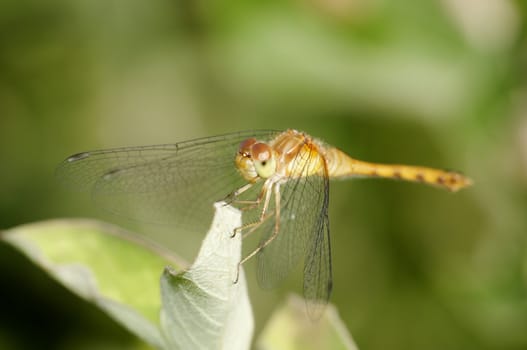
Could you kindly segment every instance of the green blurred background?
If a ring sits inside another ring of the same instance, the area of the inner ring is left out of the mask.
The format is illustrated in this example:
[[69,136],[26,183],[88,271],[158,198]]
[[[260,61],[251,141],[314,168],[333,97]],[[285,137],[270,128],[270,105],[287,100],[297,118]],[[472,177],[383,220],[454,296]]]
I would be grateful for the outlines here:
[[[231,131],[263,128],[303,130],[344,150],[354,157],[371,161],[408,163],[458,169],[474,178],[475,186],[456,194],[414,184],[376,180],[362,180],[332,183],[330,206],[335,286],[332,298],[360,349],[527,349],[527,88],[526,4],[519,0],[402,0],[192,1],[7,0],[0,3],[0,228],[56,217],[87,216],[118,222],[95,208],[86,196],[66,192],[54,181],[54,168],[67,155],[88,149],[172,142]],[[136,340],[107,317],[68,292],[4,244],[0,248],[0,349],[103,349],[136,347]],[[282,303],[290,290],[300,291],[298,280],[293,280],[278,291],[261,291],[255,282],[254,262],[246,267],[258,333],[276,305]]]

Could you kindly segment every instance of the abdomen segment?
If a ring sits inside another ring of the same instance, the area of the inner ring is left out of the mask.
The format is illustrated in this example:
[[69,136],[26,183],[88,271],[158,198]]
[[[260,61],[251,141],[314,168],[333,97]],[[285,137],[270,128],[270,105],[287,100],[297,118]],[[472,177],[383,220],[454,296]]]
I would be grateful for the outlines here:
[[420,166],[415,166],[392,164],[384,164],[365,162],[350,157],[336,148],[327,149],[325,155],[330,178],[343,178],[356,176],[377,177],[399,179],[408,181],[424,183],[445,188],[451,191],[457,191],[472,184],[472,180],[457,172],[449,171]]

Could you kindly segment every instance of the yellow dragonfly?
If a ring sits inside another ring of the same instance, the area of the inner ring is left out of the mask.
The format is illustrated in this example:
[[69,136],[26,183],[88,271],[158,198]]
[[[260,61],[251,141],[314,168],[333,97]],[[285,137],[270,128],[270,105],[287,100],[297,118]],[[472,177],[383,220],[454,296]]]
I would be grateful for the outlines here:
[[[117,214],[157,223],[173,223],[202,233],[211,222],[213,203],[223,199],[243,210],[243,225],[232,234],[248,235],[257,232],[261,236],[259,245],[242,260],[240,264],[257,255],[257,279],[262,287],[271,288],[280,283],[299,262],[303,261],[303,291],[308,304],[308,313],[317,318],[329,300],[332,288],[332,274],[328,211],[330,179],[345,179],[359,176],[389,178],[423,183],[455,191],[471,185],[471,180],[460,173],[418,166],[370,163],[352,158],[340,150],[297,130],[290,129],[285,131],[248,131],[203,138],[172,144],[120,148],[83,152],[69,157],[57,168],[57,176],[74,188],[91,190],[95,200],[107,209]],[[137,210],[136,203],[142,204],[141,210]]]

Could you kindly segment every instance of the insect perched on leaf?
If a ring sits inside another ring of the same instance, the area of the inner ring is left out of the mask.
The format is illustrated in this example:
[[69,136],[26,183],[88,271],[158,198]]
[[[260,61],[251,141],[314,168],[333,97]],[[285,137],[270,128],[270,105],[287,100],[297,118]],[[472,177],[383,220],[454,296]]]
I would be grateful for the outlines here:
[[[472,181],[459,173],[417,166],[378,164],[361,161],[350,157],[338,149],[304,133],[292,129],[284,131],[248,131],[204,138],[173,144],[120,148],[79,153],[66,159],[58,168],[58,177],[77,188],[91,190],[96,201],[115,213],[152,222],[173,223],[200,231],[210,224],[214,202],[224,199],[243,210],[244,223],[235,233],[246,235],[257,233],[261,235],[260,244],[240,262],[244,263],[256,254],[258,262],[258,280],[262,287],[273,287],[280,283],[298,263],[303,260],[304,295],[308,303],[308,312],[315,318],[321,313],[328,301],[332,287],[332,275],[328,212],[329,180],[361,176],[391,178],[424,183],[455,191],[470,185]],[[132,203],[143,203],[144,210],[134,211]]]

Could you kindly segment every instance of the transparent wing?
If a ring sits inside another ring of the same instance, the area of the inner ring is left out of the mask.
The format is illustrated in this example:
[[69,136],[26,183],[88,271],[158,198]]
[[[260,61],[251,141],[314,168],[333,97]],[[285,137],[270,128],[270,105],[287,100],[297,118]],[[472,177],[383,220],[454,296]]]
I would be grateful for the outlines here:
[[277,133],[273,131],[247,131],[193,140],[174,144],[110,149],[80,153],[70,157],[60,164],[57,170],[57,176],[62,183],[75,189],[91,191],[94,199],[100,206],[115,214],[154,223],[170,223],[201,232],[208,227],[213,214],[212,203],[225,198],[234,190],[243,185],[245,181],[237,171],[234,160],[240,142],[249,137],[265,140],[272,138]]
[[304,296],[307,302],[307,308],[309,316],[313,319],[319,319],[328,302],[332,289],[332,275],[331,252],[328,210],[329,200],[329,178],[326,176],[320,180],[324,181],[324,193],[321,202],[320,211],[315,224],[311,235],[311,239],[307,248],[304,266],[304,279],[303,290]]
[[[329,184],[327,174],[321,176],[304,176],[290,180],[281,186],[280,232],[273,241],[258,254],[258,281],[263,288],[272,288],[281,282],[298,263],[303,257],[304,263],[304,295],[308,302],[308,309],[312,315],[319,313],[320,307],[327,304],[331,290],[331,272],[329,236],[328,209],[328,196]],[[262,235],[262,243],[266,241],[273,233],[275,222],[274,217],[265,222],[259,229]],[[299,159],[294,159],[299,164],[306,164],[305,172],[310,164]],[[313,152],[308,157],[320,157],[319,153]],[[270,210],[275,211],[273,202]]]

